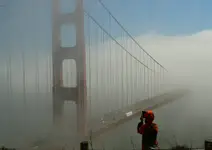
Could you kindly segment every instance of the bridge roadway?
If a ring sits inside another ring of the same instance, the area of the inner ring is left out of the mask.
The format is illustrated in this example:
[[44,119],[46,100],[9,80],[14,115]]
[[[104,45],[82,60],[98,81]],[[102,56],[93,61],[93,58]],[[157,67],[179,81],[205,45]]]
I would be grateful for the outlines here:
[[[159,108],[155,110],[156,117],[156,121],[159,126],[159,136],[158,138],[161,148],[168,148],[172,145],[175,145],[176,143],[192,145],[194,147],[203,147],[204,139],[212,137],[212,119],[211,110],[212,102],[211,97],[212,95],[210,91],[203,87],[204,88],[197,88],[192,90],[189,94],[174,102]],[[103,134],[97,138],[93,140],[93,147],[96,149],[103,149],[108,150],[117,149],[128,150],[134,148],[140,148],[141,140],[141,136],[136,133],[136,126],[139,120],[139,117],[135,117],[131,120]]]
[[[99,135],[103,135],[112,129],[113,129],[122,124],[129,121],[134,117],[139,116],[141,110],[146,109],[150,107],[151,109],[161,107],[161,105],[166,105],[171,102],[178,99],[186,94],[188,92],[185,90],[174,90],[159,96],[154,97],[154,98],[141,101],[132,106],[128,107],[121,111],[115,112],[115,119],[114,117],[114,113],[108,114],[103,118],[104,122],[105,123],[98,121],[92,120],[92,137],[94,140],[99,138]],[[76,123],[75,119],[76,114],[76,110],[74,110],[74,107],[70,109],[70,106],[66,106],[68,111],[67,113],[63,114],[65,115],[62,120],[61,124],[52,130],[45,136],[44,137],[40,136],[32,141],[31,142],[27,142],[25,146],[24,147],[28,150],[29,148],[44,149],[59,149],[62,147],[71,148],[80,146],[79,145],[78,141],[80,141],[78,136],[76,136],[77,132],[76,131]],[[129,111],[133,112],[131,116],[126,116],[126,112],[131,112]],[[67,115],[64,114],[71,114],[71,117],[70,115],[66,116]],[[39,135],[42,135],[42,133],[39,133]],[[24,141],[28,141],[30,139],[28,139]],[[101,112],[97,112],[97,114],[99,113]],[[45,127],[44,130],[46,130]],[[39,131],[39,129],[36,130]],[[69,111],[72,110],[71,112]]]
[[[210,98],[212,97],[211,91],[204,88],[194,89],[188,94],[180,98],[180,97],[171,103],[163,106],[159,105],[153,105],[156,115],[156,121],[159,126],[159,143],[162,148],[166,148],[170,147],[170,143],[175,143],[175,141],[187,144],[192,142],[193,146],[201,147],[203,145],[204,139],[212,135],[212,117],[210,113],[212,102]],[[96,149],[100,149],[105,148],[105,150],[116,149],[130,150],[134,144],[136,148],[140,148],[140,144],[141,138],[136,132],[136,127],[139,120],[139,113],[135,113],[136,115],[131,118],[127,117],[132,120],[123,119],[122,118],[120,122],[111,124],[110,130],[103,132],[105,129],[101,129],[98,133],[94,134],[92,138],[93,146]],[[44,150],[51,149],[61,149],[61,147],[66,147],[73,150],[73,144],[77,142],[77,137],[73,135],[76,128],[70,128],[70,124],[75,124],[73,119],[71,119],[67,127],[65,125],[62,130],[58,129],[54,130],[56,133],[51,134],[46,138],[42,139],[31,145],[31,144],[27,146],[27,150],[29,150],[29,146],[34,149]],[[66,135],[71,133],[73,133],[72,135]],[[149,105],[147,103],[145,107]],[[174,97],[177,98],[177,95]]]

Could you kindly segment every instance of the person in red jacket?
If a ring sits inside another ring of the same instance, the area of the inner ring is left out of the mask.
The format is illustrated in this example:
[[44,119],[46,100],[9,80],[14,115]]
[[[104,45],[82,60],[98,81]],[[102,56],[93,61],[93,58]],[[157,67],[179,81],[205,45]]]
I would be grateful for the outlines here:
[[[140,118],[141,121],[138,123],[137,128],[137,132],[142,135],[142,150],[145,150],[158,149],[157,135],[158,133],[158,127],[156,123],[153,123],[154,119],[154,113],[150,110],[148,111],[142,111],[142,114]],[[143,119],[145,119],[145,123],[143,123]]]

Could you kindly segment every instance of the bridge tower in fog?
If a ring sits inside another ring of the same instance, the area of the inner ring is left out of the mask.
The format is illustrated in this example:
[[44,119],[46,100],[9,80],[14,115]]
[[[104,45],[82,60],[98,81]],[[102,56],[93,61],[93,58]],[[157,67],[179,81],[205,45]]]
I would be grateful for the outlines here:
[[[63,111],[64,101],[74,101],[77,106],[77,120],[78,132],[82,134],[82,135],[86,135],[86,128],[87,124],[86,115],[87,110],[86,95],[86,55],[85,51],[84,32],[84,17],[83,4],[83,0],[76,0],[76,6],[74,12],[70,13],[62,14],[60,10],[60,0],[52,0],[52,44],[53,78],[53,115],[54,123],[60,122],[60,118],[63,116]],[[63,65],[64,60],[74,60],[76,65],[76,79],[77,83],[76,87],[64,87],[62,76],[63,69]],[[76,45],[72,47],[61,47],[61,26],[64,24],[74,25],[75,29]]]

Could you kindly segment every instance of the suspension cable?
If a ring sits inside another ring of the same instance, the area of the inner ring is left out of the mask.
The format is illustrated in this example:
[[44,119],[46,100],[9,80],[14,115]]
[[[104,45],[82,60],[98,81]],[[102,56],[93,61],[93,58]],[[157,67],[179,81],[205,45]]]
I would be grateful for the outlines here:
[[117,44],[127,53],[133,58],[135,59],[141,64],[153,72],[155,70],[153,70],[147,66],[139,60],[134,56],[124,47],[110,34],[94,19],[87,11],[84,11],[87,16],[89,17],[102,29],[112,40],[116,42],[116,44]]
[[105,5],[102,1],[103,0],[98,0],[99,2],[103,7],[111,16],[117,23],[127,34],[139,47],[139,48],[145,52],[152,60],[153,58],[153,62],[154,61],[164,69],[167,71],[166,68],[157,61],[143,48],[133,37],[123,26],[116,18]]

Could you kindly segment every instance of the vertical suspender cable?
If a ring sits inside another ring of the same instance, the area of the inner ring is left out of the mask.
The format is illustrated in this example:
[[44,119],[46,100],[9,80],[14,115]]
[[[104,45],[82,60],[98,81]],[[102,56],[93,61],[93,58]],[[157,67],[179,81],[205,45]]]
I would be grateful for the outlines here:
[[49,64],[49,58],[47,53],[47,57],[46,60],[47,58],[46,63],[46,94],[50,93],[49,92],[49,66],[48,68]]
[[150,57],[150,100],[152,97],[152,59]]
[[149,75],[150,79],[150,100],[152,97],[152,69],[151,71],[152,67],[152,59],[150,57],[150,62],[149,67],[150,65],[150,71],[149,69],[150,73]]
[[[140,71],[141,69],[139,76],[139,84],[138,82],[139,88],[138,94],[139,96],[139,100],[143,100],[145,96],[144,97],[145,93],[145,80],[144,82],[145,77],[144,72],[145,74],[144,68],[146,68],[142,65],[138,64],[140,67]],[[141,52],[140,54],[140,60],[142,60],[143,59],[142,54]],[[141,91],[141,88],[143,92],[139,92]],[[145,64],[144,60],[143,63]]]
[[[134,88],[133,92],[134,98],[133,103],[135,103],[137,99],[136,95],[137,91],[137,82],[136,84],[137,78],[137,74],[138,70],[137,65],[137,60],[134,60],[133,58],[133,63],[134,61],[133,66],[135,66],[134,71],[135,69],[135,74],[133,75],[134,81]],[[136,52],[135,47],[134,45],[134,53]],[[136,58],[137,57],[139,59],[135,54],[134,54]]]
[[12,67],[11,58],[11,49],[9,52],[8,64],[8,68],[7,66],[8,70],[8,88],[9,100],[11,101],[13,96],[12,81],[12,74],[11,76],[12,72],[11,65]]
[[53,84],[52,84],[54,79],[52,78],[54,78],[53,75],[52,69],[53,71],[52,57],[49,57],[49,71],[50,77],[49,75],[50,80],[49,87],[51,94],[52,92],[52,88]]
[[99,80],[98,82],[99,78],[99,72],[98,74],[99,70],[99,56],[98,55],[99,51],[98,53],[99,49],[99,34],[98,36],[99,32],[98,34],[98,29],[97,27],[96,33],[97,47],[96,51],[97,49],[96,54],[96,103],[97,101],[96,105],[97,103],[97,108],[99,108],[99,103],[100,105],[99,98]]
[[154,95],[153,91],[154,93],[154,86],[153,88],[154,82],[153,83],[154,79],[154,62],[152,58],[151,61],[151,71],[152,69],[151,74],[151,98],[153,98],[153,93]]
[[[109,65],[110,63],[109,67],[110,81],[109,80],[110,85],[109,86],[110,92],[109,96],[110,94],[110,101],[109,99],[110,103],[110,104],[113,102],[111,102],[113,99],[113,93],[112,78],[112,61],[111,63],[112,59],[111,56],[112,58],[111,54],[112,56],[111,52],[112,54],[111,45],[112,47],[111,42],[111,41],[110,39],[109,46]],[[109,33],[111,36],[111,17],[109,13]],[[109,104],[110,108],[110,111],[112,111],[111,104],[110,106]]]
[[104,45],[105,47],[104,42],[104,32],[105,31],[101,30],[101,40],[100,51],[101,49],[100,58],[101,61],[100,66],[100,75],[101,73],[100,78],[101,84],[100,82],[101,88],[101,92],[100,99],[102,100],[101,102],[101,106],[102,104],[101,108],[104,114],[105,110],[105,106],[104,108],[105,104],[104,105],[105,101],[105,97],[104,97],[106,89],[105,86],[106,85],[105,78],[105,72],[104,74],[105,68],[104,70],[105,63],[104,54],[105,56],[105,52]]
[[[106,42],[104,48],[105,46],[104,52],[105,50],[105,74],[106,80],[105,78],[106,82],[106,86],[105,84],[106,90],[106,96],[105,96],[107,99],[105,106],[106,106],[105,110],[108,111],[108,106],[109,108],[108,103],[108,99],[110,98],[109,95],[110,95],[109,92],[110,88],[109,90],[109,61],[107,60],[109,60],[108,56],[109,58],[108,47],[109,43],[109,39],[107,35],[105,35]],[[109,24],[109,21],[108,22]]]
[[[135,91],[134,92],[135,98],[134,103],[137,102],[138,98],[138,88],[139,90],[138,85],[138,76],[140,72],[140,66],[139,66],[137,61],[135,60],[134,59],[135,63],[135,70],[136,68],[135,73],[136,71],[135,75],[136,73],[135,78],[135,84],[134,88],[135,86]],[[137,55],[137,56],[140,61],[140,55]],[[136,56],[136,52],[137,52],[135,48],[135,54]]]
[[25,58],[24,51],[22,51],[22,70],[23,84],[23,92],[24,96],[23,94],[24,100],[24,109],[26,109],[26,77],[25,64]]
[[115,72],[114,72],[116,76],[114,77],[116,77],[115,80],[116,84],[115,82],[115,87],[117,88],[117,92],[115,89],[116,97],[115,101],[117,101],[117,103],[116,112],[120,107],[120,86],[119,82],[120,78],[119,76],[120,72],[119,63],[118,64],[119,60],[119,56],[120,56],[119,52],[119,48],[117,44],[116,43],[116,47],[114,51],[115,51]]
[[[128,99],[127,96],[128,96],[127,89],[127,53],[125,52],[123,52],[124,55],[123,56],[124,70],[123,74],[124,84],[124,94],[123,92],[124,98],[124,108],[127,104]],[[125,38],[125,34],[124,32],[123,43],[126,44]]]
[[165,88],[164,75],[164,70],[162,68],[162,83],[163,87],[162,88],[163,92],[165,92]]
[[99,58],[99,89],[100,89],[99,93],[100,107],[99,107],[102,111],[103,112],[102,117],[104,113],[104,103],[103,105],[104,99],[102,97],[104,92],[104,88],[103,84],[104,86],[103,77],[103,72],[102,74],[103,69],[102,71],[103,65],[104,64],[103,61],[102,55],[104,58],[103,53],[103,32],[100,28],[100,40],[99,44],[100,42],[99,51],[100,51],[98,56]]
[[[144,95],[145,95],[144,99],[146,99],[146,68],[147,67],[143,66],[143,77],[144,83],[143,81],[144,85],[143,87],[144,89]],[[146,66],[146,60],[145,62],[146,58],[145,60],[145,54],[143,51],[143,61]],[[147,64],[147,66],[148,66],[148,65]]]
[[102,52],[103,58],[102,57],[103,61],[102,61],[103,63],[101,67],[102,69],[101,73],[102,71],[102,79],[100,80],[103,80],[103,85],[101,85],[103,88],[103,96],[102,94],[101,99],[103,99],[103,103],[101,104],[103,104],[103,108],[101,109],[105,110],[102,112],[105,112],[106,108],[104,107],[106,102],[106,99],[105,98],[107,97],[106,90],[107,92],[106,84],[107,86],[106,76],[107,78],[106,74],[105,70],[106,72],[106,56],[105,58],[106,54],[105,47],[106,46],[105,43],[105,34],[103,30],[102,33],[102,44],[101,48],[105,48],[101,50],[104,52]]
[[[121,92],[121,100],[122,102],[121,109],[125,108],[124,107],[125,98],[124,91],[124,81],[125,83],[124,76],[124,53],[121,49],[121,56],[120,54],[121,58],[121,89],[122,87]],[[124,41],[124,36],[122,31],[122,41]]]
[[154,73],[153,71],[154,75],[154,84],[153,88],[154,88],[153,96],[156,96],[157,83],[156,82],[156,71],[155,62],[153,62],[154,64]]
[[88,92],[89,97],[88,95],[89,105],[89,109],[88,107],[89,111],[88,109],[89,113],[89,125],[90,129],[88,130],[92,130],[91,122],[92,120],[92,100],[91,89],[92,91],[91,84],[92,84],[91,79],[91,69],[92,71],[91,64],[91,37],[90,33],[91,35],[90,28],[90,19],[88,16],[88,66],[89,70],[88,68],[89,73],[88,71],[89,81],[89,88],[88,90],[89,94]]
[[154,75],[155,71],[154,66],[154,60],[152,60],[152,71],[153,69],[152,74],[152,97],[154,97],[155,91],[155,87],[154,84],[155,86],[154,79]]
[[154,61],[152,59],[152,73],[151,78],[152,76],[151,80],[152,78],[152,99],[154,95],[154,70],[155,72],[154,67]]
[[[139,65],[137,61],[136,62],[136,67],[137,71],[136,78],[136,87],[135,85],[136,89],[136,102],[140,101],[139,100],[139,91],[140,87],[139,88],[139,83],[142,84],[144,83],[140,81],[141,77],[140,79],[141,67],[140,65]],[[141,58],[141,52],[139,53],[137,53],[137,49],[135,47],[136,53],[135,51],[135,55],[137,55],[139,60],[142,61]],[[143,90],[144,89],[140,90],[140,93],[144,92],[143,91]]]
[[[11,57],[13,50],[14,46],[12,45],[14,44],[13,41],[13,37],[14,39],[13,35],[10,34],[11,37],[8,37],[11,39],[7,39],[11,41],[12,39],[12,41],[9,45],[11,46],[9,46],[9,50],[8,65],[8,82],[9,86],[8,84],[9,97],[8,95],[10,101],[10,103],[13,97],[13,93],[12,80],[12,57],[11,59],[12,55]],[[12,33],[14,33],[13,31]]]
[[[126,92],[127,96],[126,94],[127,100],[127,107],[129,104],[129,81],[128,72],[129,74],[128,67],[129,69],[128,64],[129,66],[128,61],[128,54],[126,54]],[[126,42],[126,46],[129,44],[125,41]],[[126,36],[125,39],[126,41]]]
[[156,63],[156,67],[157,73],[156,71],[157,84],[157,90],[156,95],[160,94],[159,93],[159,68],[157,64]]
[[[24,105],[25,113],[24,111],[25,114],[23,115],[26,115],[26,68],[25,64],[26,66],[25,57],[25,53],[27,48],[26,43],[26,41],[24,41],[24,46],[21,51],[21,55],[22,65],[22,78],[23,82],[22,80],[23,84],[23,97]],[[24,34],[23,37],[24,35],[24,40],[27,40],[26,33],[24,33]],[[26,14],[28,14],[27,12]],[[27,16],[28,18],[28,15]],[[25,121],[25,118],[24,119]]]
[[[150,96],[149,92],[150,93],[149,91],[151,90],[149,89],[150,87],[149,83],[150,85],[150,79],[149,74],[150,70],[148,69],[147,68],[147,80],[148,78],[147,83],[147,88],[148,98],[148,100]],[[149,68],[149,56],[147,56],[147,64],[148,68]]]
[[114,94],[113,101],[114,106],[115,106],[113,111],[116,110],[117,106],[118,108],[118,104],[117,93],[119,93],[115,90],[118,90],[116,76],[117,78],[116,63],[116,59],[117,59],[116,55],[117,49],[116,44],[112,46],[114,47],[113,51],[113,55],[112,53],[113,59],[112,58],[113,62],[113,66],[112,64],[113,68],[113,83],[114,91],[113,89]]
[[[36,94],[39,94],[39,68],[38,59],[39,55],[38,57],[38,52],[39,51],[35,50],[35,57],[36,61],[35,59],[35,65],[36,69],[34,70],[36,70],[35,74],[36,82],[36,91],[37,93]],[[35,95],[37,96],[39,95]],[[36,41],[36,40],[35,39],[35,41]]]
[[158,65],[159,69],[159,94],[161,94],[161,67],[159,66]]
[[13,82],[12,77],[12,71],[13,73],[12,68],[12,60],[11,56],[12,57],[10,52],[9,57],[9,83],[10,97],[11,99],[10,100],[14,99],[13,98],[13,91],[12,80]]
[[155,69],[156,67],[155,74],[155,82],[156,86],[155,91],[155,96],[157,96],[158,92],[158,67],[156,63],[155,64]]
[[162,78],[161,71],[161,67],[159,65],[159,92],[161,95],[161,86],[162,88],[161,81],[161,76]]
[[154,87],[155,89],[154,85],[154,70],[155,72],[154,67],[154,60],[152,60],[152,99],[154,95],[155,90],[154,92]]
[[[132,62],[133,70],[132,74],[133,82],[133,91],[132,89],[133,97],[133,105],[135,103],[136,97],[136,89],[137,91],[136,86],[136,82],[137,72],[137,68],[136,64],[137,60],[133,59],[132,60],[133,64]],[[132,50],[134,51],[135,54],[135,50],[134,47],[135,49],[134,45]],[[133,55],[137,58],[137,57],[134,53]]]
[[[110,48],[110,42],[111,42],[108,36],[107,37],[107,41],[108,39],[107,44],[106,54],[107,60],[107,65],[106,70],[107,68],[106,76],[107,74],[107,99],[108,97],[107,104],[107,110],[109,113],[110,109],[110,103],[111,95],[110,90],[111,92],[110,83],[110,51],[109,46]],[[109,25],[110,23],[110,17],[109,19]]]
[[159,80],[160,81],[159,86],[159,91],[161,95],[161,89],[162,91],[161,87],[162,89],[162,78],[161,80],[162,74],[161,75],[162,71],[160,65],[159,68],[159,74],[160,72],[159,77],[160,77]]
[[162,75],[163,70],[160,66],[160,85],[161,83],[160,87],[161,89],[159,90],[163,93],[164,92],[163,89],[163,79],[162,81],[163,73]]
[[160,68],[157,64],[157,81],[158,79],[157,85],[158,83],[157,88],[157,95],[161,94],[160,93],[159,91],[160,87],[160,69],[159,71]]
[[[133,77],[133,61],[131,56],[130,59],[130,91],[131,97],[131,101],[130,105],[132,105],[134,96],[133,95],[133,86],[134,82]],[[132,46],[132,41],[130,45],[131,53],[133,51]],[[133,56],[133,53],[132,54]]]
[[155,64],[155,69],[156,67],[155,76],[155,82],[156,86],[155,95],[156,97],[158,93],[158,67],[156,63]]
[[[141,89],[140,85],[143,85],[143,83],[141,75],[142,71],[142,67],[139,63],[138,61],[137,64],[138,71],[137,78],[137,82],[136,80],[137,84],[137,101],[138,101],[142,99],[139,94],[140,93],[142,93],[143,89],[141,91]],[[142,61],[141,51],[139,55],[139,60]]]
[[163,85],[163,89],[165,93],[166,91],[166,86],[164,77],[165,75],[164,70],[162,70],[162,75]]
[[150,68],[149,66],[150,70],[149,69],[150,72],[150,76],[149,74],[150,82],[150,100],[152,97],[152,69],[151,71],[152,67],[152,59],[150,57],[150,65],[149,63]]

